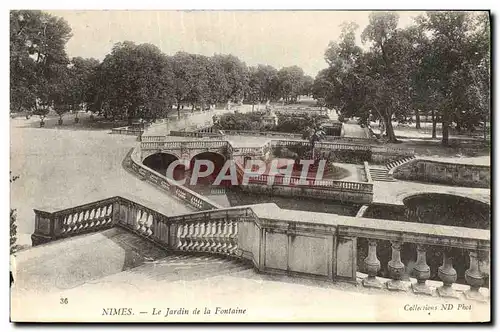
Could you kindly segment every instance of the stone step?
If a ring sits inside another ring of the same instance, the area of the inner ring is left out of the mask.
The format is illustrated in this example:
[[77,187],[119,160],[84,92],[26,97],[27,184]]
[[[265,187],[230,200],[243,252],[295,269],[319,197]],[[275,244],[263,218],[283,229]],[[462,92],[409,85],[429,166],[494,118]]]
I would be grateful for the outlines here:
[[147,274],[149,278],[159,278],[173,282],[183,280],[206,279],[214,276],[234,274],[249,270],[253,272],[253,268],[250,263],[229,258],[215,256],[194,254],[193,256],[178,255],[183,257],[181,258],[176,255],[171,256],[152,262],[145,264],[130,271],[132,273],[142,273]]
[[388,171],[387,169],[371,168],[369,169],[371,177],[373,181],[389,182],[393,182],[395,181],[390,175],[389,177]]

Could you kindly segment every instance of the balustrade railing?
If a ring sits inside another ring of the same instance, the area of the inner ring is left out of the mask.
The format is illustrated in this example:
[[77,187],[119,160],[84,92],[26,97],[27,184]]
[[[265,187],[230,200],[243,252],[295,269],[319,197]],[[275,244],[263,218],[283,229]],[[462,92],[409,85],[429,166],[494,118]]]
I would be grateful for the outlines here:
[[390,154],[394,154],[408,156],[414,156],[415,153],[413,149],[403,148],[398,148],[382,146],[371,146],[372,151],[373,153]]
[[232,256],[238,256],[238,222],[245,218],[250,218],[252,214],[251,210],[246,207],[212,211],[170,217],[136,202],[119,196],[110,198],[75,207],[54,212],[35,210],[37,221],[42,218],[47,220],[47,225],[51,232],[44,232],[46,225],[37,224],[33,237],[33,246],[52,241],[85,233],[96,232],[118,226],[124,227],[138,235],[171,250],[191,252],[206,252]]
[[[261,175],[249,177],[248,183],[254,184],[286,186],[295,186],[311,188],[315,188],[319,187],[323,189],[327,188],[330,189],[344,191],[352,191],[373,193],[373,184],[364,182],[343,181],[327,179],[317,179],[309,177],[291,176],[286,176],[279,174],[261,174]],[[237,173],[241,180],[245,172],[244,168],[240,163],[235,163],[236,165]]]
[[144,129],[140,128],[119,127],[117,128],[112,128],[111,131],[112,134],[132,135],[134,135],[141,136],[144,131]]
[[[316,278],[324,266],[324,276],[333,280],[346,278],[355,281],[361,271],[368,275],[361,282],[366,287],[385,288],[392,291],[407,291],[411,289],[414,293],[445,297],[461,297],[456,285],[457,273],[453,265],[453,247],[469,251],[468,269],[464,273],[465,281],[469,287],[464,293],[465,298],[478,301],[487,301],[481,287],[485,286],[485,274],[489,274],[489,264],[490,234],[488,230],[353,217],[311,212],[284,210],[273,204],[265,204],[197,212],[174,216],[168,216],[131,200],[118,196],[71,208],[53,212],[35,210],[36,219],[35,232],[32,237],[34,245],[85,233],[98,231],[117,226],[122,227],[169,250],[187,252],[205,252],[250,259],[259,271],[273,273],[286,273],[296,271]],[[405,244],[416,244],[416,262],[412,269],[415,279],[413,283],[402,279],[406,267],[402,259],[402,249]],[[390,278],[384,284],[378,275],[382,265],[377,254],[378,244],[385,241],[391,242],[391,252],[387,265]],[[431,287],[428,282],[432,272],[425,256],[432,246],[432,251],[441,251],[442,265],[437,268],[437,274],[443,283]],[[364,268],[358,269],[358,248],[356,244],[358,239],[367,239],[367,255],[363,262]],[[315,263],[307,264],[302,261],[301,255],[311,258]],[[278,261],[290,262],[282,266],[272,262]],[[318,250],[320,242],[322,247],[332,249]],[[289,245],[281,249],[283,241]],[[265,259],[266,255],[271,255],[272,260]],[[269,237],[276,240],[270,242],[265,238]]]
[[123,163],[124,167],[135,173],[140,175],[145,181],[147,181],[163,190],[168,192],[180,199],[197,210],[208,210],[221,208],[222,207],[205,197],[179,184],[163,175],[143,165],[137,160],[137,156],[133,152],[133,148],[126,157]]
[[380,242],[389,241],[391,245],[391,258],[386,265],[391,279],[384,284],[389,290],[400,291],[407,291],[407,284],[402,281],[406,268],[401,258],[402,246],[407,243],[416,245],[416,261],[411,273],[417,279],[410,287],[414,293],[432,295],[432,289],[426,284],[431,275],[431,269],[426,260],[426,253],[431,248],[442,251],[442,264],[437,270],[437,275],[444,284],[436,289],[438,295],[442,297],[451,297],[458,298],[458,294],[453,286],[457,279],[457,273],[453,266],[452,248],[469,250],[469,268],[465,272],[465,279],[470,288],[465,294],[466,298],[483,301],[484,297],[479,291],[480,286],[484,286],[484,276],[479,267],[479,260],[488,261],[487,253],[490,249],[490,236],[489,231],[448,226],[359,218],[344,218],[344,222],[338,225],[338,235],[344,237],[367,238],[368,253],[363,263],[367,276],[362,282],[365,287],[381,288],[385,287],[377,276],[382,267],[377,254],[377,246]]
[[39,244],[53,240],[77,235],[85,233],[99,231],[113,227],[113,218],[116,211],[116,197],[111,198],[92,203],[56,211],[48,211],[35,209],[35,232],[32,236],[33,245]]
[[223,134],[215,131],[206,131],[208,132],[202,131],[192,131],[194,132],[188,131],[171,131],[169,136],[187,137],[191,137],[202,138],[207,137],[222,138]]
[[144,135],[141,137],[141,141],[144,142],[164,142],[166,141],[166,137],[164,136],[158,136]]

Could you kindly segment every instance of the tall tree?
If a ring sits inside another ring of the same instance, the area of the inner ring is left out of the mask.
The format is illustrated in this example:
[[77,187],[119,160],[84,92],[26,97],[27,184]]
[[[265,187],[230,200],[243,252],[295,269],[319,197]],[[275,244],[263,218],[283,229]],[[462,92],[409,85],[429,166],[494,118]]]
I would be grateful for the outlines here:
[[418,18],[419,24],[429,32],[429,44],[432,51],[426,55],[427,69],[427,76],[430,77],[435,87],[435,91],[433,101],[441,119],[442,125],[442,144],[447,145],[449,141],[449,129],[453,121],[460,127],[465,119],[478,120],[473,111],[474,107],[470,104],[471,98],[474,94],[471,89],[471,82],[474,82],[473,78],[475,70],[480,68],[479,64],[484,56],[480,51],[485,46],[477,48],[478,44],[474,43],[473,32],[475,28],[474,16],[471,12],[445,11],[441,12],[429,12]]
[[71,29],[65,20],[41,11],[23,10],[12,10],[10,14],[10,74],[11,110],[17,111],[22,110],[34,112],[45,116],[53,102],[50,98],[53,94],[51,90],[60,79],[60,74],[69,62],[64,46],[71,36]]
[[149,44],[143,44],[137,45],[131,42],[116,43],[110,54],[106,56],[99,69],[99,78],[102,89],[98,98],[102,110],[113,116],[119,115],[128,119],[129,124],[135,119],[154,119],[158,113],[170,107],[173,102],[172,96],[174,95],[173,76],[171,68],[167,58],[156,46]]
[[281,96],[285,102],[296,102],[298,97],[301,93],[304,79],[304,72],[301,67],[295,66],[285,67],[281,68],[278,72],[278,76],[280,87]]

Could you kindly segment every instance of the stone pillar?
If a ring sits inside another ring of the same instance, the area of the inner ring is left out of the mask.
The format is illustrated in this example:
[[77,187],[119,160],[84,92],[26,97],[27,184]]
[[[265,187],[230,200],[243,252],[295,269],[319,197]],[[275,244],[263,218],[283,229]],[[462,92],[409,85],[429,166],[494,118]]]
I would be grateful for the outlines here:
[[438,268],[438,276],[442,281],[444,285],[437,289],[439,296],[445,297],[458,298],[457,292],[453,290],[452,285],[457,279],[457,274],[455,269],[453,268],[452,263],[453,258],[451,256],[451,250],[446,247],[443,251],[443,265]]
[[479,265],[478,252],[474,250],[469,252],[470,264],[469,269],[465,273],[465,278],[468,285],[470,285],[470,289],[464,293],[467,299],[479,301],[485,301],[484,296],[479,292],[479,288],[483,285],[483,277],[479,269]]
[[376,240],[368,239],[368,254],[364,261],[366,269],[368,276],[364,279],[362,283],[364,287],[375,288],[381,288],[382,284],[376,277],[377,274],[381,266],[376,254],[377,243]]
[[395,291],[407,291],[402,281],[403,274],[405,269],[405,267],[401,260],[401,254],[400,256],[401,247],[402,243],[398,241],[392,241],[392,259],[388,263],[388,267],[389,273],[392,279],[386,283],[388,289]]
[[34,209],[35,215],[35,230],[31,237],[32,242],[32,246],[36,246],[42,244],[55,240],[55,227],[54,223],[55,223],[53,214],[49,212]]
[[426,250],[427,248],[423,245],[417,245],[417,259],[415,267],[414,266],[413,271],[417,280],[417,283],[412,284],[412,289],[414,293],[419,294],[432,295],[430,288],[426,285],[426,281],[430,278],[430,268],[426,262]]

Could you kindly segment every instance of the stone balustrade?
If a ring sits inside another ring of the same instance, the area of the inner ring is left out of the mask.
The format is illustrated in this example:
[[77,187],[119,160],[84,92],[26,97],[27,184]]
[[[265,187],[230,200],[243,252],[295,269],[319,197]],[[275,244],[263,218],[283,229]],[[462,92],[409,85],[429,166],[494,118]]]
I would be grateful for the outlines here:
[[[403,149],[381,146],[322,141],[315,144],[315,149],[318,153],[334,151],[363,151],[370,152],[372,161],[382,163],[394,160],[400,158],[414,155],[414,151],[410,149]],[[141,143],[141,150],[162,150],[188,148],[188,149],[205,148],[217,148],[225,145],[230,146],[234,149],[243,149],[233,147],[229,142],[221,140],[219,141],[199,141],[177,142],[169,142],[155,141],[144,136]],[[272,140],[264,144],[261,148],[263,153],[269,149],[280,147],[298,147],[296,146],[310,147],[310,142],[303,140]]]
[[166,136],[156,136],[146,135],[148,136],[143,135],[141,138],[141,142],[166,142]]
[[111,134],[115,134],[128,135],[140,136],[144,133],[144,129],[140,128],[124,127],[118,127],[116,128],[112,128],[111,130]]
[[[252,261],[256,269],[264,273],[296,275],[308,278],[334,281],[341,280],[357,283],[360,273],[358,261],[358,239],[367,239],[367,255],[362,264],[367,276],[360,282],[364,287],[383,288],[390,290],[445,297],[462,297],[456,288],[457,273],[453,266],[452,248],[469,250],[469,266],[465,273],[465,280],[469,287],[462,295],[467,299],[486,302],[484,287],[484,262],[489,260],[490,242],[490,232],[486,230],[344,216],[339,215],[282,209],[271,203],[191,213],[177,216],[167,216],[128,199],[119,196],[59,211],[35,210],[36,224],[35,232],[32,237],[34,245],[112,227],[122,227],[169,250],[187,252],[206,252],[241,258]],[[403,281],[402,277],[405,266],[401,258],[402,247],[406,244],[415,244],[417,261],[413,269],[416,281]],[[378,276],[381,266],[377,253],[377,245],[383,241],[390,241],[392,248],[392,254],[387,264],[391,279],[383,284]],[[435,287],[429,286],[430,268],[426,261],[426,254],[430,247],[441,252],[443,261],[437,272],[442,283]]]
[[150,183],[160,189],[176,197],[197,210],[208,210],[221,208],[221,206],[205,197],[193,191],[188,188],[178,184],[174,181],[159,173],[145,166],[141,163],[136,151],[133,148],[124,159],[123,166],[128,170],[139,176],[144,180]]
[[314,178],[295,176],[286,176],[278,174],[263,174],[256,176],[249,177],[247,184],[241,183],[245,173],[245,168],[239,162],[235,162],[238,179],[241,190],[249,192],[271,194],[280,196],[307,197],[338,200],[339,201],[366,204],[373,202],[373,183],[324,179],[319,180]]
[[53,240],[77,235],[90,232],[94,232],[113,227],[113,213],[116,213],[116,197],[114,197],[96,202],[61,210],[43,209],[34,209],[35,215],[35,232],[32,236],[33,245],[37,245],[43,243]]
[[427,183],[439,183],[448,185],[452,185],[464,187],[489,188],[491,183],[491,167],[482,165],[474,165],[455,163],[450,163],[432,160],[420,159],[415,159],[397,167],[389,172],[394,178],[407,181],[417,181]]
[[347,181],[324,179],[318,180],[314,178],[302,178],[298,176],[294,176],[286,177],[282,175],[273,175],[263,174],[256,177],[249,178],[249,183],[255,184],[272,185],[278,185],[303,186],[309,188],[318,187],[322,187],[340,190],[350,190],[371,193],[373,189],[373,184],[361,182]]
[[171,131],[169,136],[187,137],[191,137],[202,138],[206,137],[221,138],[223,137],[223,134],[218,132],[203,132],[193,131],[195,132],[187,131]]

